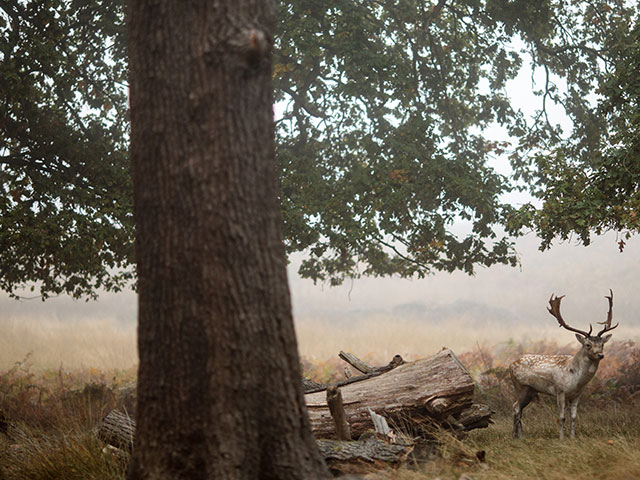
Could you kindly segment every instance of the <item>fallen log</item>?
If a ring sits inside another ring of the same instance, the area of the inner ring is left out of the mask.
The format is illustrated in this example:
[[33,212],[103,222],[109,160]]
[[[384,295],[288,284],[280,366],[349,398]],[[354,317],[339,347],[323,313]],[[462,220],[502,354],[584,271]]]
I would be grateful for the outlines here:
[[414,445],[391,444],[377,438],[374,433],[358,441],[343,441],[324,439],[317,440],[317,445],[329,468],[333,474],[360,473],[376,470],[403,463],[414,449]]
[[[447,418],[461,418],[464,411],[473,405],[474,382],[470,375],[450,349],[444,349],[432,357],[400,365],[386,372],[355,382],[344,382],[340,383],[345,415],[350,427],[352,436],[356,438],[373,426],[368,409],[387,418],[392,424],[401,425],[414,420],[418,423],[426,418],[447,426]],[[306,393],[305,398],[314,434],[318,438],[335,438],[335,429],[324,392]],[[475,410],[464,424],[457,421],[466,429],[477,428],[488,425],[492,411],[487,408]]]
[[[376,433],[369,432],[359,441],[345,441],[322,439],[317,441],[318,447],[327,464],[334,474],[364,472],[402,463],[413,450],[413,444],[390,444],[376,437]],[[111,410],[95,430],[96,435],[107,445],[105,452],[109,452],[124,459],[132,450],[136,427],[135,421],[128,415],[117,410]]]
[[129,451],[133,448],[133,444],[136,426],[135,421],[127,414],[116,410],[112,410],[106,415],[96,429],[96,433],[99,438],[106,443],[122,450]]
[[494,412],[486,405],[474,403],[458,415],[457,421],[463,426],[466,431],[478,428],[487,428],[492,423],[491,416]]

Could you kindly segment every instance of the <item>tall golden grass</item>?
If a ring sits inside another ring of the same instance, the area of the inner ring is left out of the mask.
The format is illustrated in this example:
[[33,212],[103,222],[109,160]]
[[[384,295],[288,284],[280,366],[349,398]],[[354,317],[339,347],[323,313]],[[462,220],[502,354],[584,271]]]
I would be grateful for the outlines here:
[[137,363],[137,352],[135,327],[124,327],[108,320],[86,321],[74,320],[70,321],[17,319],[0,321],[0,372],[10,369],[16,361],[20,361],[30,354],[29,360],[34,369],[59,369],[72,370],[93,368],[104,369],[119,369],[130,368]]
[[[349,351],[374,364],[386,364],[396,353],[408,360],[430,356],[445,346],[457,353],[474,351],[485,345],[497,345],[511,342],[525,346],[541,343],[565,352],[575,351],[579,346],[572,333],[559,329],[551,323],[507,326],[492,322],[474,325],[471,319],[463,318],[439,324],[429,323],[416,319],[378,314],[341,323],[319,317],[297,319],[295,324],[300,354],[305,361],[317,365],[336,363],[339,350]],[[64,369],[69,370],[93,368],[104,369],[125,369],[137,365],[136,329],[134,325],[124,325],[108,319],[62,321],[54,319],[33,319],[21,318],[0,321],[0,371],[7,370],[31,352],[30,361],[33,369]],[[640,341],[640,327],[621,326],[614,332],[614,341],[626,340]]]
[[[314,318],[304,318],[296,320],[296,330],[301,356],[313,363],[321,363],[335,359],[340,350],[348,351],[375,364],[386,364],[396,353],[408,360],[430,356],[446,346],[457,353],[472,351],[486,345],[497,345],[511,342],[525,347],[538,343],[561,349],[566,353],[576,351],[580,346],[572,333],[560,329],[553,323],[504,325],[497,322],[486,322],[474,325],[472,319],[463,318],[441,323],[429,323],[417,319],[398,317],[387,315],[373,315],[364,319],[341,323],[329,320]],[[630,340],[640,342],[640,327],[621,325],[613,332],[615,341]]]

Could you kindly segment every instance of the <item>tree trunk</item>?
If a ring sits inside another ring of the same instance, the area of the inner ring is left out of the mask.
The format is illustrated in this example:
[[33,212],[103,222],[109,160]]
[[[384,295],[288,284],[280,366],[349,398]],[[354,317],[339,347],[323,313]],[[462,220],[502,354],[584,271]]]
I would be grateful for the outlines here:
[[139,302],[138,342],[140,358],[138,382],[137,432],[129,479],[323,479],[329,474],[314,442],[303,397],[287,280],[275,168],[271,73],[271,47],[276,3],[246,0],[207,1],[131,0],[128,6],[132,134],[131,141]]

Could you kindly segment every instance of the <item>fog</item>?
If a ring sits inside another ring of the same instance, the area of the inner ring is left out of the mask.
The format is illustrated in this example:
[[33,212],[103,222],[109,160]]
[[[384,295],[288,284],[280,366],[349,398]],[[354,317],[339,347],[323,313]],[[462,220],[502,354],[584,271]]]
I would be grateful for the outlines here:
[[[301,354],[308,358],[324,360],[334,356],[341,348],[368,357],[388,358],[397,352],[407,357],[426,356],[445,345],[459,351],[512,340],[519,342],[538,340],[554,341],[560,345],[576,343],[571,333],[558,328],[556,320],[545,311],[551,293],[567,295],[562,304],[563,317],[572,326],[583,329],[606,318],[607,302],[604,298],[610,287],[614,292],[614,322],[621,322],[614,332],[614,340],[638,340],[640,336],[638,267],[640,263],[640,239],[630,238],[623,253],[618,252],[616,235],[612,233],[596,238],[589,248],[570,242],[557,244],[544,253],[537,250],[539,240],[533,235],[521,239],[516,243],[522,265],[518,268],[499,266],[479,269],[476,275],[438,273],[425,279],[361,278],[337,287],[330,287],[299,278],[295,273],[300,257],[293,257],[289,272],[294,315]],[[130,291],[116,293],[102,293],[97,301],[75,300],[61,296],[43,302],[38,299],[16,301],[4,295],[0,298],[1,362],[6,364],[19,360],[31,350],[35,362],[71,365],[84,365],[97,361],[119,367],[135,361],[136,295]]]
[[[608,307],[605,297],[611,288],[614,292],[614,322],[620,322],[613,338],[637,340],[640,336],[638,267],[640,263],[640,240],[632,237],[623,253],[618,252],[615,233],[597,238],[588,248],[568,242],[556,245],[546,252],[538,251],[539,240],[533,235],[519,240],[517,246],[521,262],[520,268],[501,266],[480,269],[474,277],[461,273],[441,273],[419,280],[364,278],[338,288],[317,288],[312,282],[294,279],[292,291],[294,309],[302,351],[324,358],[338,342],[317,337],[322,331],[335,332],[336,336],[346,335],[360,351],[376,351],[383,347],[387,354],[425,355],[444,345],[463,350],[485,344],[492,345],[512,339],[518,342],[545,340],[564,345],[575,341],[572,333],[559,329],[556,320],[545,310],[551,293],[567,296],[562,303],[562,311],[565,321],[576,328],[588,330],[588,326],[605,320]],[[371,348],[367,348],[367,338],[373,338]]]

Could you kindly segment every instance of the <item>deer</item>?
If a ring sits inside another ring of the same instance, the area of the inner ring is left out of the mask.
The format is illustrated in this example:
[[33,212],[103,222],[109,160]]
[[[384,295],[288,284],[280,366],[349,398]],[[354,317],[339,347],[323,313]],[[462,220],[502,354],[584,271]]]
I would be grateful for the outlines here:
[[570,437],[575,438],[575,423],[580,397],[585,387],[594,376],[603,357],[603,348],[613,335],[603,335],[619,325],[611,326],[613,315],[613,293],[610,288],[610,295],[605,297],[610,305],[606,321],[597,323],[605,327],[593,337],[591,323],[588,332],[571,327],[564,321],[560,311],[560,306],[563,296],[557,297],[552,293],[547,310],[555,317],[561,327],[573,332],[581,345],[581,349],[574,355],[527,354],[510,364],[509,371],[518,398],[513,407],[514,414],[513,423],[513,438],[522,438],[522,413],[524,408],[541,393],[556,397],[560,423],[560,439],[564,438],[565,411],[568,403],[570,411]]

